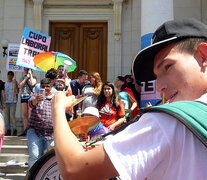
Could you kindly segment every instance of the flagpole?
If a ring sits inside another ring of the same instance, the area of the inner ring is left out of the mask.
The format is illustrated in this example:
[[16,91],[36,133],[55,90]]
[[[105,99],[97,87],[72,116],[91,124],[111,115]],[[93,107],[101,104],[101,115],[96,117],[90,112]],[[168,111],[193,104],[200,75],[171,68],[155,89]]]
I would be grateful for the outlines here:
[[13,80],[13,84],[12,97],[12,101],[14,101],[14,96],[15,90],[16,76],[16,72],[14,72],[14,77],[15,83]]
[[57,55],[55,53],[55,59],[54,68],[55,70],[56,60]]

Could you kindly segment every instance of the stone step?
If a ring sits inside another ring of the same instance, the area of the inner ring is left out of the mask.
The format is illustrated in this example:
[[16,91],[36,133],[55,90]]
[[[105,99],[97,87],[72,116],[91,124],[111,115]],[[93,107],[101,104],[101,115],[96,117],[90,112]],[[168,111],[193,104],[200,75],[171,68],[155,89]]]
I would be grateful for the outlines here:
[[0,173],[0,180],[24,180],[26,175],[26,173],[13,173],[15,174],[11,173]]
[[3,145],[1,151],[1,153],[7,153],[22,154],[28,154],[28,152],[27,145]]
[[5,136],[4,139],[4,141],[3,145],[27,145],[27,138],[25,137],[11,136]]
[[13,173],[11,174],[18,173],[25,173],[27,171],[28,167],[27,165],[8,165],[4,163],[0,163],[0,172],[3,173]]
[[22,180],[24,179],[26,175],[26,171],[28,170],[28,164],[27,166],[28,158],[27,137],[9,136],[5,136],[4,138],[4,142],[1,150],[0,157],[0,180],[10,180],[8,179],[17,180]]
[[13,160],[21,162],[27,162],[28,160],[28,155],[26,154],[18,154],[4,153],[0,153],[0,161],[1,163],[5,163],[11,160]]

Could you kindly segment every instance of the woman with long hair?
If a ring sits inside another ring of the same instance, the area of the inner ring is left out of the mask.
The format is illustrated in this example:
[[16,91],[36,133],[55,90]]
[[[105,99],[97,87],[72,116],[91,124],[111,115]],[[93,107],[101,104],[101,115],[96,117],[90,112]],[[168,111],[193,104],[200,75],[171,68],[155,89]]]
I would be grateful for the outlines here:
[[23,116],[24,126],[24,132],[19,136],[26,136],[26,130],[27,128],[29,115],[31,110],[30,109],[28,105],[28,101],[31,96],[33,92],[33,87],[35,86],[37,82],[37,78],[32,74],[32,70],[27,68],[24,68],[24,74],[20,79],[19,83],[19,87],[21,90],[20,94],[21,100],[21,104]]
[[101,121],[102,124],[107,127],[111,130],[113,130],[117,127],[124,123],[125,119],[125,113],[124,106],[121,100],[120,99],[119,94],[117,89],[113,83],[107,81],[103,84],[100,95],[98,97],[97,103],[97,107],[99,110]]
[[97,72],[93,72],[89,74],[89,78],[90,84],[85,86],[82,91],[82,95],[85,96],[87,96],[87,98],[83,101],[82,106],[82,112],[86,109],[84,108],[91,107],[96,107],[97,98],[99,95],[101,91],[102,83],[103,85],[102,80],[99,73]]
[[130,113],[134,112],[133,113],[135,114],[132,114],[132,118],[136,116],[136,115],[140,113],[137,111],[138,105],[133,93],[131,89],[129,88],[125,78],[121,76],[117,76],[116,80],[115,85],[119,91],[119,94],[121,99],[124,104],[126,116],[127,123],[130,119]]

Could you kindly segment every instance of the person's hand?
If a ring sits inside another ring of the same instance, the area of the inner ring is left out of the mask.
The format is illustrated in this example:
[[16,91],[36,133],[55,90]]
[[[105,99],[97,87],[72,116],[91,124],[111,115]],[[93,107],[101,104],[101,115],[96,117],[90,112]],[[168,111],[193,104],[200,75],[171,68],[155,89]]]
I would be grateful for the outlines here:
[[65,109],[71,107],[72,102],[76,99],[75,98],[73,95],[66,97],[64,93],[61,91],[57,91],[54,96],[53,99],[52,106],[54,109],[59,108],[63,108]]
[[71,79],[67,77],[65,77],[64,81],[65,79],[65,84],[66,86],[70,86]]
[[74,97],[77,99],[83,97],[83,95],[78,95]]
[[31,76],[29,73],[27,73],[26,77],[28,80]]
[[0,118],[0,139],[3,135],[4,137],[5,132],[4,125],[4,123],[1,117]]
[[116,126],[113,124],[109,126],[108,125],[108,129],[112,131],[114,130]]
[[0,138],[5,135],[5,132],[3,128],[0,128]]
[[36,94],[36,98],[37,102],[43,101],[45,97],[44,95],[40,94]]
[[145,107],[147,108],[152,106],[153,105],[149,102],[146,102]]
[[32,74],[32,73],[31,69],[29,69],[27,75],[28,80],[31,76]]

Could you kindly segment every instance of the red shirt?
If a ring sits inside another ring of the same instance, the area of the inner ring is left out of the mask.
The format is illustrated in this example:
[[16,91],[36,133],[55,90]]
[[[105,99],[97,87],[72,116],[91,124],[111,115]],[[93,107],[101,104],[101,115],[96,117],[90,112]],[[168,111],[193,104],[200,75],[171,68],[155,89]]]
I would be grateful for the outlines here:
[[106,127],[110,126],[110,125],[115,123],[118,119],[123,117],[125,116],[125,112],[123,103],[120,99],[119,104],[120,104],[120,108],[117,112],[114,106],[112,104],[110,108],[110,106],[111,102],[109,101],[105,101],[101,108],[99,112],[100,112],[101,119],[101,123]]
[[138,104],[131,89],[127,87],[123,90],[123,91],[127,93],[128,95],[129,93],[129,95],[133,100],[134,101],[137,103],[137,107],[133,110],[132,115],[132,117],[130,114],[130,119],[133,119],[138,113],[140,116],[140,111],[138,110],[139,108]]
[[[72,89],[70,88],[68,88],[66,92],[66,96],[68,97],[74,94],[72,94]],[[74,114],[74,111],[72,107],[65,109],[68,110],[73,114]]]

